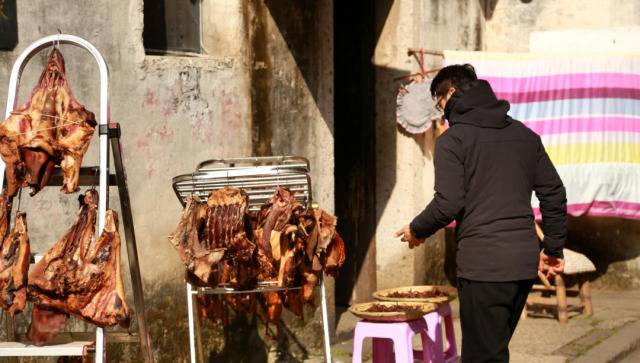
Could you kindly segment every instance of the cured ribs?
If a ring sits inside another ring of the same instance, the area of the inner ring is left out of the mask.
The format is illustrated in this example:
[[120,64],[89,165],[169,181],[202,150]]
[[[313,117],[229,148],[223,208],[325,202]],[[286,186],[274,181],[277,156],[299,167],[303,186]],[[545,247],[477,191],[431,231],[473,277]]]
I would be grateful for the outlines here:
[[[47,331],[47,323],[41,317],[51,320],[52,313],[69,314],[101,327],[120,325],[127,328],[130,321],[129,307],[126,302],[120,267],[120,250],[121,242],[118,230],[118,215],[112,210],[106,210],[104,231],[96,241],[94,234],[97,209],[98,195],[95,190],[88,190],[81,200],[81,207],[74,224],[35,266],[29,277],[28,294],[39,310],[34,310],[29,336],[36,345],[45,343],[47,337],[40,336],[39,332]],[[46,315],[43,310],[49,311]]]
[[16,109],[0,126],[0,155],[6,164],[7,195],[13,197],[21,187],[30,186],[32,196],[49,183],[55,165],[60,165],[64,174],[62,190],[68,194],[78,190],[79,172],[83,157],[88,147],[96,125],[95,115],[84,107],[74,97],[67,82],[64,60],[60,51],[54,48],[35,88],[33,89],[29,99],[24,105]]
[[174,233],[170,235],[169,239],[177,250],[189,274],[198,278],[201,284],[213,286],[228,284],[237,288],[251,288],[256,284],[257,266],[255,255],[256,249],[254,243],[250,241],[251,233],[247,212],[248,200],[246,193],[236,188],[224,188],[211,192],[206,203],[200,202],[197,197],[190,196],[180,221]]
[[[23,311],[26,304],[27,292],[27,280],[30,257],[30,251],[29,238],[27,232],[26,213],[18,213],[16,217],[15,226],[7,236],[3,239],[0,251],[0,305],[12,316]],[[9,219],[8,215],[10,210],[6,209],[6,201],[3,194],[0,201],[0,207],[2,215],[0,221],[0,233],[3,228],[6,234]]]
[[256,251],[255,244],[249,240],[252,235],[247,212],[248,208],[248,196],[243,190],[227,187],[211,192],[207,202],[206,223],[204,233],[205,244],[209,249],[216,248],[225,249],[222,262],[218,266],[217,281],[218,285],[230,284],[233,288],[246,289],[254,287],[257,281],[257,270],[254,255]]

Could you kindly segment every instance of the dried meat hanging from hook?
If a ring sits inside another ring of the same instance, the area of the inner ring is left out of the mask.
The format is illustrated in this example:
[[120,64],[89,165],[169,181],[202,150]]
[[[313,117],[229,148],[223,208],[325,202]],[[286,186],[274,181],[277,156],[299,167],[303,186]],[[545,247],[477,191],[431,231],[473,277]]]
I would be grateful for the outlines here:
[[15,196],[20,187],[30,186],[32,196],[49,183],[55,165],[60,165],[64,176],[62,190],[68,194],[78,190],[79,172],[83,157],[88,147],[96,125],[95,115],[89,111],[74,98],[67,81],[64,59],[58,49],[54,48],[36,86],[25,104],[15,110],[0,126],[0,155],[6,164],[6,192],[9,197]]
[[23,311],[26,304],[27,290],[27,278],[30,259],[30,245],[27,230],[26,217],[25,213],[17,213],[14,228],[9,232],[11,205],[11,200],[3,192],[0,196],[0,239],[1,243],[0,250],[0,305],[12,316]]
[[104,229],[97,241],[94,234],[97,215],[98,193],[94,190],[88,190],[81,199],[81,207],[74,224],[34,267],[29,277],[28,294],[30,300],[34,301],[34,309],[28,335],[34,344],[41,345],[45,343],[64,327],[64,322],[69,314],[101,327],[118,325],[129,327],[130,313],[126,300],[120,267],[120,249],[121,243],[118,231],[118,221],[117,214],[109,208],[106,212]]

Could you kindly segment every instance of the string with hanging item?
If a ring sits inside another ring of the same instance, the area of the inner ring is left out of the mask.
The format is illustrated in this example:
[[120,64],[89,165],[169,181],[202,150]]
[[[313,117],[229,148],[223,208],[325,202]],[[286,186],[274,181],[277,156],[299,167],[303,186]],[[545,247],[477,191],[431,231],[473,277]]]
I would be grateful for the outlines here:
[[419,72],[394,79],[397,80],[410,80],[409,84],[404,84],[400,86],[396,99],[396,121],[402,129],[410,134],[423,134],[442,119],[442,113],[436,107],[436,103],[432,96],[430,91],[431,81],[429,75],[440,70],[441,68],[425,69],[425,54],[436,55],[436,52],[423,49],[410,49],[407,55],[415,57],[419,67]]

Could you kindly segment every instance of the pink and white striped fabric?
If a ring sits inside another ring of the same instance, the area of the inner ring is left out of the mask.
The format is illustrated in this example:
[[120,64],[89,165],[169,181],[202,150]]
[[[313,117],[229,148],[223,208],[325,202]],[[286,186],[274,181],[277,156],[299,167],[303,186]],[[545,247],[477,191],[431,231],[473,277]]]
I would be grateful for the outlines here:
[[[489,81],[498,97],[511,102],[510,116],[524,123],[541,136],[543,142],[567,189],[568,211],[573,216],[585,215],[640,219],[640,53],[499,53],[447,51],[444,56],[446,64],[470,63],[475,67],[479,78]],[[538,201],[533,196],[532,204],[538,218]]]

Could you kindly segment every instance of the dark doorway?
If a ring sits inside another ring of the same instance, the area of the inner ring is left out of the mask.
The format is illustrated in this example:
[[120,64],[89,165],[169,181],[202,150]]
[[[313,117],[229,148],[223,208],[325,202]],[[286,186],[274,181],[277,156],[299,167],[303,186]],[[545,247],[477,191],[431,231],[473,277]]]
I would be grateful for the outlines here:
[[339,220],[338,229],[346,244],[347,250],[347,259],[336,282],[336,304],[340,306],[348,306],[355,295],[357,301],[369,299],[376,285],[375,252],[376,205],[375,200],[375,68],[372,62],[377,37],[375,18],[375,2],[334,1],[334,81],[335,125],[334,129],[335,143],[335,193],[336,213]]

